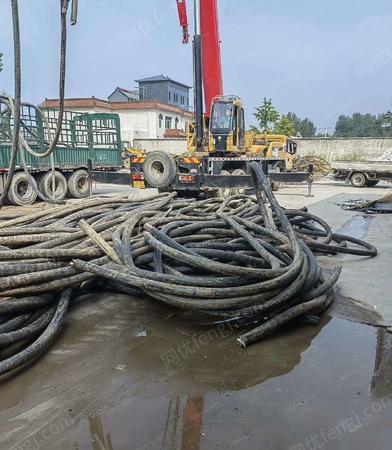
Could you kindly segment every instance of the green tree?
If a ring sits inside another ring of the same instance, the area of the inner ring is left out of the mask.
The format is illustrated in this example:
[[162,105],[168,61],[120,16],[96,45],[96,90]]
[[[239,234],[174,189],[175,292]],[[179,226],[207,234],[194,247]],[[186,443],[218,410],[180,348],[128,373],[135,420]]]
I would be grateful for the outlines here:
[[277,122],[277,123],[274,129],[274,133],[287,136],[288,137],[294,136],[295,134],[295,127],[293,123],[288,117],[284,116]]
[[383,115],[378,115],[355,113],[351,117],[349,116],[341,115],[338,119],[335,128],[335,137],[380,137],[384,136],[383,122],[384,123]]
[[302,137],[314,137],[316,134],[317,129],[315,125],[309,118],[301,119],[294,113],[289,111],[288,115],[283,116],[288,118],[293,124],[295,129],[295,135],[299,135]]
[[272,99],[266,100],[268,99],[264,98],[262,105],[256,108],[254,115],[259,123],[262,132],[265,133],[270,132],[276,125],[280,118],[279,114],[275,108],[272,103]]

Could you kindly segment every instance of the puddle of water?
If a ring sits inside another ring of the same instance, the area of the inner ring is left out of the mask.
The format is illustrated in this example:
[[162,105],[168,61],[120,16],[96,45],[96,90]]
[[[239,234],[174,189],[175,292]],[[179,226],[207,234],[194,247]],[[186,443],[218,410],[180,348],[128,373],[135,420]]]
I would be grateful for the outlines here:
[[338,234],[343,234],[359,239],[365,239],[368,233],[371,224],[375,216],[367,215],[355,215],[345,224],[343,226],[338,232]]
[[[79,306],[69,316],[67,328],[52,350],[27,372],[14,379],[0,385],[0,448],[107,450],[151,449],[172,450],[239,449],[243,450],[328,448],[333,449],[389,449],[392,436],[392,336],[384,330],[325,316],[319,326],[299,325],[287,328],[277,335],[243,350],[234,342],[239,330],[227,328],[200,327],[186,316],[174,314],[172,310],[120,295],[100,296],[85,297]],[[146,336],[136,336],[141,329],[146,329]]]

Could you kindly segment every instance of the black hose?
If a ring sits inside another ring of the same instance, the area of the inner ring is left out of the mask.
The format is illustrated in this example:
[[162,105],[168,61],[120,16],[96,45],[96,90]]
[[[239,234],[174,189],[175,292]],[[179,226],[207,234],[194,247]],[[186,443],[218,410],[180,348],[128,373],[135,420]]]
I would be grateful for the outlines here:
[[152,299],[168,305],[221,319],[238,321],[245,329],[238,342],[244,346],[263,338],[298,317],[317,316],[333,301],[333,289],[340,276],[340,266],[330,272],[323,269],[315,258],[316,253],[346,253],[361,256],[376,256],[376,250],[372,245],[357,239],[333,233],[326,221],[303,210],[283,210],[275,199],[267,179],[258,165],[251,163],[251,169],[258,200],[242,196],[185,203],[176,199],[176,194],[155,195],[142,202],[119,196],[108,198],[92,198],[0,221],[0,242],[7,248],[0,248],[0,344],[7,345],[8,358],[0,361],[0,374],[12,370],[37,356],[61,328],[71,290],[82,292],[94,285],[111,290],[140,298]]
[[13,137],[9,166],[6,181],[0,199],[0,209],[2,208],[7,198],[14,174],[15,174],[16,160],[19,147],[20,121],[21,97],[21,56],[20,33],[19,19],[18,0],[11,0],[11,4],[13,27],[14,53],[14,66],[15,88],[14,98],[15,106]]

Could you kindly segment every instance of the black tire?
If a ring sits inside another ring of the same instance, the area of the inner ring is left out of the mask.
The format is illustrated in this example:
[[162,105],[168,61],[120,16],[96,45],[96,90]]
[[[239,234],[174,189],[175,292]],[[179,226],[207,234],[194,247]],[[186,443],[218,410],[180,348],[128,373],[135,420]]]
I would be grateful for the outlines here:
[[205,199],[222,198],[222,193],[221,195],[220,189],[211,189],[204,191],[204,193]]
[[[232,175],[237,175],[239,176],[246,175],[246,171],[243,169],[239,168],[232,171]],[[234,190],[236,194],[245,195],[247,190],[244,188],[235,188],[235,190]]]
[[[235,188],[223,188],[218,190],[219,194],[220,192],[220,197],[224,199],[236,194],[237,192]],[[227,170],[221,170],[220,176],[221,175],[231,175],[231,172]]]
[[88,197],[90,193],[90,182],[88,174],[86,170],[81,169],[76,171],[71,174],[68,180],[68,192],[71,197],[79,199]]
[[143,165],[143,171],[145,180],[148,185],[154,188],[164,188],[170,186],[175,180],[177,171],[177,167],[173,156],[166,152],[160,151],[155,151],[148,154]]
[[23,172],[19,172],[14,175],[12,180],[8,195],[8,199],[11,204],[18,206],[25,206],[33,204],[37,200],[37,195],[33,189],[26,176]]
[[[67,181],[63,174],[55,170],[55,200],[63,200],[66,195],[68,190],[68,186]],[[39,183],[39,188],[40,192],[46,196],[47,198],[51,199],[53,198],[52,185],[52,172],[50,171],[41,176]]]
[[147,156],[144,162],[143,167],[144,179],[149,186],[156,188],[162,188],[169,187],[173,183],[176,178],[177,171],[177,167],[173,157],[170,153],[162,152],[150,152]]
[[380,180],[367,180],[366,186],[367,185],[369,187],[373,187],[377,185],[378,184]]
[[359,188],[363,188],[367,184],[367,180],[366,176],[362,173],[358,172],[359,173],[355,173],[352,175],[350,180],[353,187]]

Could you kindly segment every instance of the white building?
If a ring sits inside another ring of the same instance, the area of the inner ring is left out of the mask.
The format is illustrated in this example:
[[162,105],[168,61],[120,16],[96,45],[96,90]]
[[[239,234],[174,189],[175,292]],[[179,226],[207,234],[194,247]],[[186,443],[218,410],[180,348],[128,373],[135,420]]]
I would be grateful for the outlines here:
[[[161,139],[167,137],[181,137],[185,136],[187,122],[192,121],[193,115],[189,112],[174,106],[163,103],[151,101],[144,101],[112,102],[93,98],[77,98],[65,100],[65,109],[69,111],[85,113],[116,113],[120,116],[122,139],[124,141],[128,141],[133,144],[134,139]],[[59,104],[58,100],[52,99],[46,99],[42,106],[45,109],[58,109]]]

